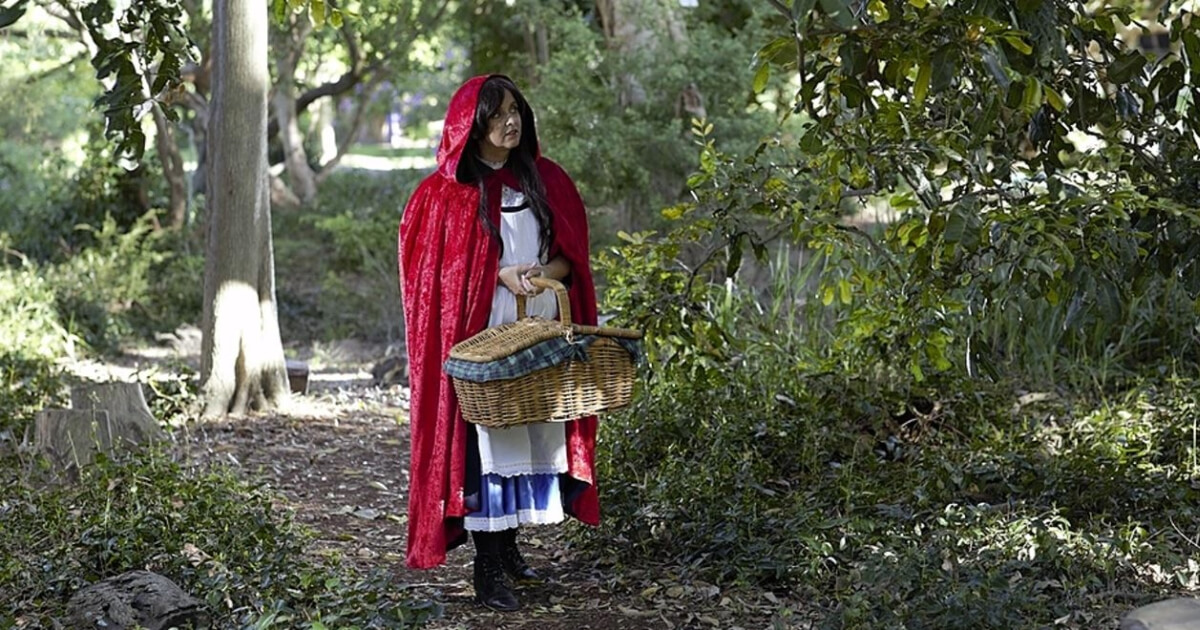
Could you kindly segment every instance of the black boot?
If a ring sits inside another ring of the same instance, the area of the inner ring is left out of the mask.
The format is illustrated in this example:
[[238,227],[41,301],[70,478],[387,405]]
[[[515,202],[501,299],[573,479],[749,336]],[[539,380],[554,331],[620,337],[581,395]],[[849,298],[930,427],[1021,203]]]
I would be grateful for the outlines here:
[[519,602],[504,580],[504,571],[499,550],[501,536],[497,533],[473,532],[476,549],[473,582],[477,601],[488,608],[499,611],[514,611],[520,608]]
[[543,582],[540,575],[527,564],[522,555],[517,544],[517,528],[501,531],[502,540],[500,557],[504,571],[513,581],[519,584],[535,584]]

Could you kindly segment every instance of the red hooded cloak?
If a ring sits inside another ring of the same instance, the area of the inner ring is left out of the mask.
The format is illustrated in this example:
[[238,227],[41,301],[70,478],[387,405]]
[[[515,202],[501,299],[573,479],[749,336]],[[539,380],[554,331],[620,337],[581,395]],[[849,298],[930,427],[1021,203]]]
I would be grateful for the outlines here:
[[[486,328],[498,279],[499,245],[478,218],[479,189],[476,184],[457,181],[458,166],[467,145],[480,90],[490,75],[471,78],[455,94],[449,104],[437,158],[438,169],[419,184],[406,206],[399,229],[399,266],[405,318],[411,389],[410,408],[411,456],[409,487],[407,565],[413,568],[432,568],[445,562],[446,551],[466,541],[463,525],[467,430],[451,381],[441,370],[452,346]],[[596,325],[596,301],[589,259],[589,239],[585,208],[573,182],[561,167],[538,154],[536,161],[552,217],[555,238],[548,252],[551,259],[561,254],[571,265],[569,288],[572,315],[575,323]],[[595,417],[567,422],[568,475],[586,485],[565,511],[591,526],[599,523],[599,506],[594,476]],[[513,182],[511,174],[502,169],[484,179],[493,226],[500,223],[501,181]],[[522,143],[538,143],[531,113],[522,115]]]

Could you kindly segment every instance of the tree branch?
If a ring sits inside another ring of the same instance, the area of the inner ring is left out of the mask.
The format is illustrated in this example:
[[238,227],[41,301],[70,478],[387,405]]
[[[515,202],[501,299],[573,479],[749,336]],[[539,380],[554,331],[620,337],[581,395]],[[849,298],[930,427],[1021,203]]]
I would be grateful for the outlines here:
[[[54,0],[53,3],[47,2],[40,3],[43,9],[50,15],[64,22],[70,28],[77,33],[82,33],[85,29],[84,24],[74,9],[67,3],[63,0]],[[61,11],[61,13],[54,10],[56,5]]]
[[29,76],[25,80],[26,85],[32,85],[66,69],[78,62],[86,59],[86,53],[79,53],[69,59],[61,64],[43,71],[37,74]]
[[318,186],[329,176],[340,163],[342,159],[348,152],[360,130],[364,119],[364,114],[367,108],[363,101],[375,86],[373,85],[363,91],[364,97],[359,100],[355,109],[351,124],[348,131],[338,144],[335,156],[322,166],[315,176]]
[[[300,116],[316,101],[322,98],[339,96],[349,91],[359,84],[366,73],[363,69],[364,61],[360,46],[355,33],[348,25],[344,23],[341,31],[345,41],[350,61],[350,68],[334,81],[326,83],[306,91],[296,99],[296,115]],[[278,120],[272,117],[268,126],[268,137],[274,137],[278,132]]]
[[[63,39],[78,40],[76,32],[51,29],[36,32],[37,38],[48,37],[54,39]],[[11,29],[5,29],[5,38],[23,39],[26,40],[35,38],[35,34],[27,30]]]

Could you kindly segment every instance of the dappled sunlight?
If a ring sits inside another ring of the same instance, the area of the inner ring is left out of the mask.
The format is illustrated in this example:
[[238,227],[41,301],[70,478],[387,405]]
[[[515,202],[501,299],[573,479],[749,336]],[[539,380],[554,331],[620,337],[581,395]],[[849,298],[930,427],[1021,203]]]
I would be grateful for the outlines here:
[[428,156],[402,156],[396,157],[376,156],[357,154],[348,154],[342,157],[340,165],[345,168],[360,169],[370,171],[413,170],[430,170],[436,165],[436,161],[432,154]]

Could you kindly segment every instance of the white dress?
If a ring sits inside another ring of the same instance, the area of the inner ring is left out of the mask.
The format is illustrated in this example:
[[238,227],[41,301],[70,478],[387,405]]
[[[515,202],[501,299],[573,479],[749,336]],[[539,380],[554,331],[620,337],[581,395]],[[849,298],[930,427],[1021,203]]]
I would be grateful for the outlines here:
[[[519,425],[503,428],[492,428],[476,425],[481,471],[479,509],[464,516],[464,528],[474,531],[497,531],[514,528],[521,524],[544,524],[562,522],[564,516],[558,475],[567,471],[565,424],[555,422]],[[530,208],[511,210],[525,205],[524,194],[504,186],[500,230],[503,248],[499,263],[500,268],[517,264],[539,262],[540,238],[536,217]],[[488,327],[516,321],[516,295],[499,282],[494,295]],[[557,318],[557,302],[553,292],[546,291],[526,300],[526,315]]]

